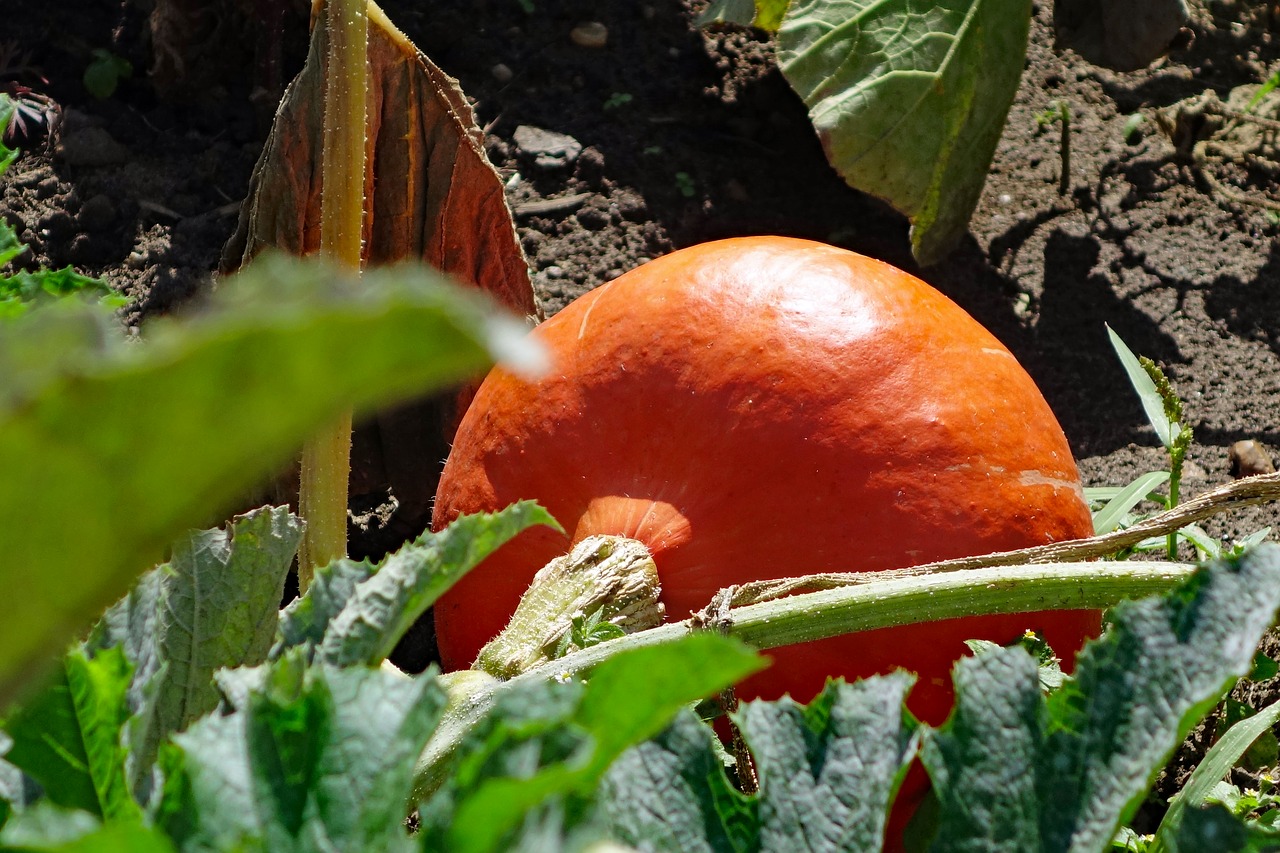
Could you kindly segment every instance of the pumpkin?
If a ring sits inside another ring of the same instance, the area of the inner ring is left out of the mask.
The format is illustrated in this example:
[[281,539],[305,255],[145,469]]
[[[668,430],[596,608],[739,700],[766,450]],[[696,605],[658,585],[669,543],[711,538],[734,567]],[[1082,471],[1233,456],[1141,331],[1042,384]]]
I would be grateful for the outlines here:
[[[497,368],[486,378],[461,423],[439,485],[433,523],[438,529],[464,513],[496,510],[520,499],[538,499],[564,526],[567,536],[543,527],[523,532],[463,579],[435,607],[439,648],[445,669],[467,668],[482,645],[502,629],[537,570],[590,534],[634,537],[649,546],[658,569],[668,619],[680,619],[705,606],[720,588],[748,581],[831,571],[876,571],[1087,536],[1093,527],[1065,435],[1036,386],[1006,348],[954,303],[920,280],[887,264],[820,243],[780,237],[750,237],[701,244],[652,261],[582,296],[532,333],[552,354],[552,370],[532,381]],[[831,675],[853,679],[902,667],[919,674],[908,706],[927,723],[941,723],[953,703],[949,669],[974,637],[1005,643],[1034,628],[1067,660],[1101,625],[1097,611],[1067,611],[962,619],[880,630],[772,650],[773,666],[739,686],[739,697],[811,699]]]

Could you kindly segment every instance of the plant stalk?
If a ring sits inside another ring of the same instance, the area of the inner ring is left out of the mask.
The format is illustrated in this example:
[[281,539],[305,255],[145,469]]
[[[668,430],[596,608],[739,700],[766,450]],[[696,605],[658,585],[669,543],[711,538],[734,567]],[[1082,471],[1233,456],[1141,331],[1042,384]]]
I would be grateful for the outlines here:
[[[321,252],[341,266],[358,272],[361,266],[364,211],[366,123],[368,75],[367,66],[368,22],[366,0],[328,0],[326,11],[328,49],[322,149]],[[352,411],[346,410],[303,448],[299,502],[307,527],[299,555],[299,583],[305,593],[316,568],[346,554],[348,489]]]
[[[948,571],[889,579],[795,595],[729,609],[712,618],[697,618],[649,629],[595,645],[536,666],[506,681],[462,676],[457,697],[450,687],[452,715],[427,745],[415,773],[414,801],[423,801],[447,776],[448,766],[463,736],[493,705],[500,691],[525,682],[582,677],[609,657],[629,650],[677,642],[694,630],[718,630],[761,650],[827,638],[842,634],[961,617],[1061,609],[1101,609],[1123,600],[1164,592],[1184,580],[1196,567],[1180,563],[1125,561],[1119,562],[1023,564]],[[453,672],[446,677],[446,686],[461,676]]]

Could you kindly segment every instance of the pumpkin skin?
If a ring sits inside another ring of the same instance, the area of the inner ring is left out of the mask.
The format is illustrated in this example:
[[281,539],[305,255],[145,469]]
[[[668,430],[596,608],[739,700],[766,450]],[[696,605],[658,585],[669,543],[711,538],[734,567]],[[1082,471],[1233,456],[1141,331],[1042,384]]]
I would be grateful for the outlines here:
[[[919,279],[884,263],[819,243],[780,237],[750,237],[701,244],[657,259],[581,297],[532,332],[553,355],[550,373],[531,382],[496,368],[484,381],[460,426],[437,492],[434,525],[438,530],[463,513],[496,510],[520,499],[537,499],[565,526],[568,536],[543,528],[523,532],[464,578],[434,608],[439,647],[445,669],[469,667],[481,645],[502,629],[537,569],[588,535],[603,533],[633,537],[649,545],[659,571],[668,619],[684,619],[731,583],[830,571],[874,571],[1088,536],[1093,528],[1066,438],[1036,386],[1005,347],[954,303]],[[1028,629],[1040,630],[1066,662],[1101,626],[1096,610],[960,619],[874,631],[772,650],[773,666],[739,686],[739,697],[812,699],[831,675],[854,679],[903,667],[919,675],[908,706],[927,723],[942,723],[952,704],[950,669],[973,637],[1008,643]]]

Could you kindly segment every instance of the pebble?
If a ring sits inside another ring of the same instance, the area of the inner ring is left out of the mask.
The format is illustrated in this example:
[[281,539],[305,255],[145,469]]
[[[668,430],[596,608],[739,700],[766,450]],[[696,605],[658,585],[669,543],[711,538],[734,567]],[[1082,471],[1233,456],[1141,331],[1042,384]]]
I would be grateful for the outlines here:
[[601,22],[584,22],[573,28],[570,33],[570,38],[573,43],[584,48],[598,49],[606,46],[608,38],[608,28]]
[[109,227],[116,220],[117,212],[114,204],[106,194],[98,194],[85,201],[78,215],[80,226],[87,231],[101,231]]
[[603,229],[610,224],[610,217],[607,212],[596,207],[586,207],[578,212],[577,217],[580,224],[589,231],[598,231]]
[[491,67],[490,72],[493,78],[500,83],[508,83],[513,79],[514,73],[510,67],[503,63],[497,63]]
[[533,158],[535,167],[545,170],[556,169],[572,164],[582,152],[583,145],[571,136],[527,125],[521,125],[515,129],[514,138],[517,145],[524,154]]
[[624,219],[635,221],[641,221],[647,217],[648,211],[645,199],[636,193],[625,191],[620,191],[615,198],[620,213]]
[[1263,445],[1255,440],[1241,440],[1232,444],[1229,451],[1230,472],[1234,478],[1239,479],[1250,476],[1272,473],[1276,470],[1272,458]]
[[64,132],[63,138],[56,148],[55,154],[69,165],[76,166],[93,167],[117,165],[125,162],[129,156],[129,150],[118,142],[102,127],[88,126],[72,132]]

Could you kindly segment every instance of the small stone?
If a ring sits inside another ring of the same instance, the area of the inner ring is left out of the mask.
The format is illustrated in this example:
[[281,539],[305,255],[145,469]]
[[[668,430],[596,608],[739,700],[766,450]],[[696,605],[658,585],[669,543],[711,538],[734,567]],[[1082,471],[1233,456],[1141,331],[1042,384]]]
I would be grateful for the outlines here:
[[103,262],[107,258],[105,248],[87,234],[82,233],[75,236],[70,244],[68,252],[71,261],[78,266],[92,266]]
[[505,84],[511,81],[514,77],[514,73],[510,67],[503,63],[497,63],[491,67],[490,72],[492,76],[497,82]]
[[582,152],[582,144],[570,136],[527,125],[521,125],[515,129],[514,139],[522,153],[533,158],[534,165],[541,169],[556,169],[572,164]]
[[1276,472],[1274,463],[1270,455],[1260,442],[1253,440],[1241,440],[1232,444],[1229,451],[1230,472],[1235,479]]
[[115,221],[117,214],[114,204],[106,194],[98,194],[85,201],[78,215],[80,226],[87,231],[98,231],[105,230]]
[[573,28],[570,33],[570,38],[574,44],[585,48],[598,49],[606,46],[608,38],[608,28],[601,22],[584,22]]
[[104,128],[89,126],[72,133],[64,133],[63,138],[56,148],[55,154],[70,166],[99,167],[124,163],[129,157],[128,149],[115,140]]
[[564,277],[564,271],[559,265],[552,265],[543,270],[545,276],[550,279],[559,279]]
[[580,179],[597,188],[605,172],[605,157],[594,145],[584,148],[577,160],[575,175]]
[[607,212],[596,207],[585,207],[577,213],[577,218],[580,224],[589,231],[598,231],[603,229],[610,224],[610,218]]
[[57,238],[69,237],[76,232],[75,222],[65,210],[54,210],[41,219],[38,226],[41,236]]
[[648,217],[647,205],[644,198],[635,193],[627,191],[621,191],[614,197],[621,217],[631,221],[641,221]]

